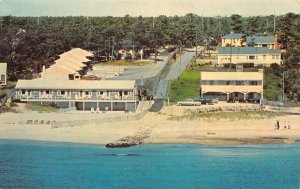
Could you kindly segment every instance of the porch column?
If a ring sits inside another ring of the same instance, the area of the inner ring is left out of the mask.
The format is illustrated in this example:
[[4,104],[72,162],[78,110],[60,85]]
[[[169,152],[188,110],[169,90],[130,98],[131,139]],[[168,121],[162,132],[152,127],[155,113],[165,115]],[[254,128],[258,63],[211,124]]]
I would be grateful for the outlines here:
[[229,101],[229,94],[231,94],[227,92],[226,94],[227,96],[227,101]]
[[113,102],[111,100],[111,111],[113,111]]
[[244,97],[244,101],[246,101],[246,97],[247,93],[243,93]]
[[83,100],[83,111],[85,111],[85,102]]

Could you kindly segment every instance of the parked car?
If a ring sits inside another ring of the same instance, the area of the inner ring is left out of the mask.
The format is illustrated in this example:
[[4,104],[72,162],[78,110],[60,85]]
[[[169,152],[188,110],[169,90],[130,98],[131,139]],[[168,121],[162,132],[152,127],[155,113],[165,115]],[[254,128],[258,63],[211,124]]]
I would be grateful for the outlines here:
[[212,99],[200,97],[196,97],[198,98],[194,98],[194,101],[199,102],[202,104],[208,104],[213,105],[214,103],[214,101]]
[[180,106],[200,106],[201,104],[201,102],[195,101],[192,99],[185,99],[187,100],[177,102],[177,105]]
[[218,98],[213,98],[211,99],[214,104],[218,104]]

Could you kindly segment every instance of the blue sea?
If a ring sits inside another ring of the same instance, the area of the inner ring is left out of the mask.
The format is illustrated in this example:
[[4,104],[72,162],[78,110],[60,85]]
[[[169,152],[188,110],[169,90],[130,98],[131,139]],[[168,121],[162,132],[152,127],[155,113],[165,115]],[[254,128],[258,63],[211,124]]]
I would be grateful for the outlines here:
[[49,188],[53,189],[72,188],[100,188],[125,189],[129,188],[150,189],[174,189],[178,188],[189,189],[259,189],[298,189],[300,185],[300,143],[285,144],[244,145],[222,146],[190,145],[179,144],[159,145],[145,145],[120,149],[108,149],[100,145],[91,145],[47,142],[13,141],[1,140],[0,145],[0,189],[13,188]]

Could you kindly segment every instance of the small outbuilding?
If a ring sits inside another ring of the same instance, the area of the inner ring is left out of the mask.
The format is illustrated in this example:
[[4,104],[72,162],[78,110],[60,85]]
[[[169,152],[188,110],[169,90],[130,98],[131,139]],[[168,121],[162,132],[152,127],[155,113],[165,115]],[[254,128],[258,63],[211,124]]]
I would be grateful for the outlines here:
[[7,83],[7,63],[0,63],[0,86],[5,86]]

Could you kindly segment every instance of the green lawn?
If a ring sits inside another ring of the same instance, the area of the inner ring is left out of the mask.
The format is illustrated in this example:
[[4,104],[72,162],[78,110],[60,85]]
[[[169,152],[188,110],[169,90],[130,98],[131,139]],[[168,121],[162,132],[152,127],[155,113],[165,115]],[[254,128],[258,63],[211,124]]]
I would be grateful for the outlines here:
[[186,70],[181,74],[180,79],[178,79],[172,80],[169,87],[169,97],[171,102],[174,102],[186,99],[187,98],[194,98],[199,96],[200,94],[199,87],[200,89],[200,72],[196,70]]
[[58,108],[50,106],[48,106],[40,105],[42,106],[30,104],[26,104],[26,105],[25,107],[30,110],[34,111],[43,112],[57,112],[58,110]]
[[270,68],[265,68],[264,71],[264,99],[275,101],[280,99],[277,98],[282,95],[282,78],[276,75],[275,75],[274,71]]

